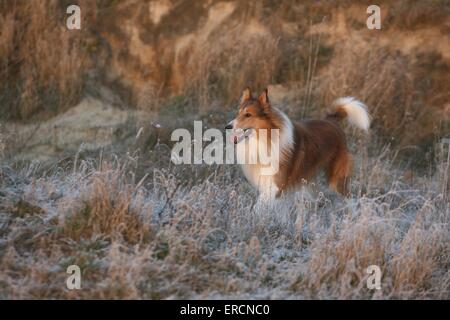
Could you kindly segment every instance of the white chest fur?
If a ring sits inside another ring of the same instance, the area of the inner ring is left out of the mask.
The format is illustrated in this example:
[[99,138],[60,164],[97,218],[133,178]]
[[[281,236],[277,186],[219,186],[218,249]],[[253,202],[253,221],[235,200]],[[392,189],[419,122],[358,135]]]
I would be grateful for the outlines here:
[[[274,179],[275,175],[278,170],[271,174],[267,174],[267,166],[258,163],[258,152],[259,142],[254,133],[247,139],[239,143],[236,149],[238,160],[247,179],[259,191],[262,198],[265,199],[274,199],[279,189],[276,185]],[[282,122],[278,140],[272,138],[270,142],[265,142],[271,144],[271,150],[276,150],[276,152],[271,154],[272,158],[272,165],[275,160],[277,166],[279,166],[282,161],[286,161],[291,153],[294,145],[294,131],[293,124],[285,114],[274,107],[272,112],[276,113]]]
[[[274,175],[277,173],[272,174],[268,174],[270,166],[259,163],[258,156],[258,141],[254,134],[246,140],[239,143],[236,150],[238,159],[244,174],[248,181],[260,192],[260,196],[265,199],[273,199],[278,191],[278,188],[274,181]],[[275,162],[279,162],[277,158]]]

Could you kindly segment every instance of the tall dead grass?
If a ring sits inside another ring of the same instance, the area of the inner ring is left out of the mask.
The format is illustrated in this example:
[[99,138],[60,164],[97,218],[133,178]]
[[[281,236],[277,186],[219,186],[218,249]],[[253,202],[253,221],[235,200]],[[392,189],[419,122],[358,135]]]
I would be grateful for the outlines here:
[[5,135],[3,131],[2,125],[0,122],[0,160],[2,160],[5,155],[6,144],[5,140]]
[[394,3],[386,2],[388,6],[387,15],[385,20],[388,27],[395,27],[410,31],[428,27],[431,25],[444,26],[446,18],[450,12],[450,5],[444,0],[419,1],[415,0],[401,0]]
[[93,48],[89,44],[88,12],[92,12],[93,6],[87,2],[81,1],[83,8],[83,32],[68,30],[65,25],[66,9],[59,1],[51,0],[37,2],[23,1],[4,2],[0,6],[0,73],[5,80],[0,85],[0,102],[2,106],[1,118],[6,119],[18,119],[26,120],[37,114],[48,116],[75,104],[79,98],[85,83],[84,75],[91,64],[89,51]]
[[190,48],[184,53],[186,61],[183,68],[184,72],[183,77],[178,84],[182,93],[189,96],[194,96],[196,101],[200,103],[201,110],[209,110],[214,103],[218,100],[227,105],[235,101],[243,89],[250,84],[255,88],[263,88],[271,82],[278,66],[278,61],[281,53],[278,44],[278,40],[270,34],[265,33],[261,35],[248,33],[243,30],[245,26],[241,25],[224,33],[217,32],[200,46]]
[[[134,299],[200,298],[311,298],[334,299],[427,298],[448,299],[450,290],[450,237],[449,204],[431,176],[417,178],[412,185],[403,178],[403,168],[367,165],[367,181],[359,181],[357,175],[351,189],[355,195],[364,183],[367,194],[345,200],[330,192],[319,182],[271,208],[255,205],[256,194],[244,180],[236,167],[206,168],[208,173],[196,182],[185,178],[198,176],[205,168],[162,165],[149,172],[144,161],[126,157],[107,160],[80,160],[75,171],[70,167],[55,167],[51,170],[32,166],[17,170],[5,167],[1,170],[0,204],[0,297],[5,298],[117,298]],[[70,291],[65,286],[66,268],[73,263],[82,268],[82,290]],[[382,271],[381,290],[369,290],[366,284],[368,276],[365,269],[370,265],[378,265]],[[388,163],[394,154],[387,152],[379,160],[370,158],[370,163]],[[156,158],[167,156],[159,153]],[[151,174],[141,176],[142,171]]]
[[[119,90],[126,101],[139,107],[163,112],[168,105],[176,109],[177,101],[182,100],[193,109],[203,111],[221,111],[233,105],[243,88],[249,85],[259,90],[271,84],[279,84],[294,88],[296,98],[289,109],[295,117],[322,116],[332,100],[341,95],[354,95],[368,104],[374,117],[374,132],[385,141],[405,145],[432,141],[437,127],[445,127],[442,111],[448,101],[446,90],[448,63],[436,51],[418,55],[395,52],[389,42],[379,43],[358,34],[351,24],[347,25],[349,36],[338,41],[333,40],[333,32],[310,32],[328,24],[336,25],[336,11],[350,9],[352,0],[341,4],[321,3],[300,4],[296,2],[279,4],[269,2],[251,3],[237,1],[233,12],[217,25],[208,15],[212,10],[221,11],[213,3],[182,11],[186,22],[186,31],[169,32],[170,22],[147,29],[146,19],[138,19],[130,34],[120,32],[116,11],[125,10],[132,16],[135,10],[145,11],[149,3],[135,5],[131,2],[117,7],[114,1],[80,1],[82,12],[82,32],[65,29],[65,4],[54,0],[48,0],[37,3],[18,1],[0,4],[0,73],[5,80],[0,85],[1,118],[29,120],[34,116],[49,117],[75,104],[92,78],[101,81],[114,78],[113,88],[122,82],[123,88]],[[412,24],[434,28],[450,8],[442,1],[413,2],[411,8],[403,3],[387,6],[386,28],[399,34]],[[149,58],[141,61],[138,54],[127,45],[133,35],[138,35],[139,48],[145,52],[156,52],[157,62]],[[105,43],[104,34],[115,33],[125,46]],[[187,2],[181,2],[173,8],[174,12],[188,6]],[[122,69],[115,71],[115,61],[110,57],[118,57]],[[137,69],[144,70],[142,79],[132,76]],[[118,74],[131,70],[129,77],[117,78]],[[193,23],[201,13],[205,24]],[[449,128],[444,128],[438,134],[445,135]],[[151,42],[160,37],[165,41]],[[109,51],[124,49],[123,53]],[[112,26],[102,30],[101,25]]]

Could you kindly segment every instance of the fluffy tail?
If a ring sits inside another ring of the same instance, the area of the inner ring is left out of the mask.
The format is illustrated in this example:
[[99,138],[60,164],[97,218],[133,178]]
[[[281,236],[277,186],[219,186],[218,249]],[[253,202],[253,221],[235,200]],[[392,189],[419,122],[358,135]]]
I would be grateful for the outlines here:
[[333,111],[327,115],[327,119],[335,119],[339,120],[347,118],[348,122],[353,125],[363,130],[368,131],[370,124],[370,117],[366,107],[363,103],[352,97],[344,97],[336,100],[333,104]]

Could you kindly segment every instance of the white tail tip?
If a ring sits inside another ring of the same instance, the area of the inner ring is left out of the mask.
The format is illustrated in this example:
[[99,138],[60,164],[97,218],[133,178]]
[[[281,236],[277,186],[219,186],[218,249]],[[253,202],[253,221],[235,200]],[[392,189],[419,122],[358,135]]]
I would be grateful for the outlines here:
[[368,131],[370,124],[370,117],[366,105],[353,97],[344,97],[337,99],[334,103],[335,109],[342,109],[346,112],[348,122],[353,125],[363,130]]

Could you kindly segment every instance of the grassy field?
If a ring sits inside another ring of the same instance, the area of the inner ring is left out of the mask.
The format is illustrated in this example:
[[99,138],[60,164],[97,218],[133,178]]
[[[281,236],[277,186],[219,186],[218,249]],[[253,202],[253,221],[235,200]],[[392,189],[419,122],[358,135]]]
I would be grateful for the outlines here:
[[[0,1],[0,244],[0,299],[92,298],[131,299],[227,298],[260,299],[450,299],[450,111],[449,78],[450,72],[449,21],[450,6],[446,0],[379,1],[382,14],[382,30],[366,29],[367,7],[357,1],[206,1],[124,0],[78,1],[83,17],[81,30],[69,31],[65,26],[67,0],[21,1]],[[239,96],[247,85],[258,91],[268,86],[270,99],[294,120],[310,117],[322,118],[335,98],[350,95],[366,103],[373,120],[368,136],[344,126],[355,162],[349,199],[342,198],[326,188],[322,177],[270,208],[257,204],[257,195],[236,165],[173,165],[170,161],[170,132],[178,127],[192,128],[193,120],[203,120],[206,127],[222,128],[233,117]],[[74,264],[82,268],[81,290],[68,290],[66,268]],[[367,289],[368,266],[377,265],[382,270],[381,290]]]
[[[391,151],[385,148],[378,156],[360,159],[360,176],[356,175],[352,184],[353,197],[346,200],[328,191],[320,182],[278,203],[276,208],[266,208],[255,205],[256,196],[236,166],[174,166],[169,163],[169,148],[158,147],[147,157],[131,156],[88,159],[45,167],[27,166],[19,170],[3,167],[1,171],[0,200],[1,219],[0,224],[0,298],[110,298],[114,299],[221,298],[323,298],[330,299],[427,298],[450,299],[450,235],[448,189],[449,168],[448,149],[437,158],[436,171],[432,176],[411,177],[411,172],[396,167]],[[65,286],[67,267],[73,264],[80,266],[82,273],[82,289],[70,291]],[[368,290],[366,267],[377,264],[382,270],[381,290]]]

